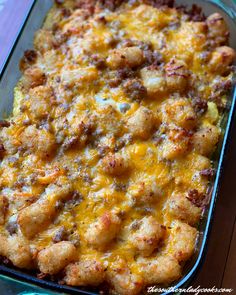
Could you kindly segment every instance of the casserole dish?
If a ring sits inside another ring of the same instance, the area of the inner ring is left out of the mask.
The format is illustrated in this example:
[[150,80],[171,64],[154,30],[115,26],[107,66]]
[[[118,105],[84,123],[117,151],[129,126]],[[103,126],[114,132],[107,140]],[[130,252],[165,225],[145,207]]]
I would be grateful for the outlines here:
[[[199,260],[202,255],[203,248],[208,230],[210,217],[210,213],[212,212],[214,201],[216,194],[221,167],[223,157],[223,153],[229,128],[234,106],[234,100],[232,97],[230,109],[229,107],[230,111],[225,112],[225,117],[223,121],[224,123],[228,122],[227,126],[222,126],[224,130],[226,130],[225,134],[226,134],[224,138],[222,151],[220,156],[218,170],[214,187],[212,200],[210,204],[209,211],[209,215],[206,214],[207,210],[205,210],[205,214],[207,215],[205,227],[206,227],[204,230],[204,218],[201,224],[203,230],[202,233],[202,237],[198,240],[199,253],[198,257],[194,266],[188,265],[186,268],[186,272],[189,272],[181,281],[181,285],[185,282],[194,271],[196,267],[196,263],[200,261]],[[2,77],[1,83],[4,85],[3,93],[0,94],[4,97],[9,97],[9,93],[4,91],[9,91],[14,88],[12,87],[18,79],[17,75],[12,79],[8,78],[12,76],[9,75],[10,70],[12,72],[11,66],[15,66],[17,62],[14,62],[14,57],[16,58],[17,54],[21,55],[20,51],[15,51],[13,54],[12,59],[9,63]],[[10,109],[6,105],[2,107],[2,113],[5,114],[9,113]],[[23,34],[17,45],[21,44],[21,40],[26,44],[24,38],[25,34]],[[40,3],[36,2],[35,6],[33,8],[33,12],[37,4],[40,5],[40,8],[43,8],[42,2]],[[62,287],[65,290],[71,291],[74,289]],[[37,18],[33,18],[35,24]],[[28,32],[28,39],[30,36],[30,32]],[[192,269],[189,273],[190,267]],[[49,2],[43,2],[44,4]],[[191,263],[194,263],[193,259]],[[53,284],[49,283],[49,286]],[[5,268],[3,266],[2,270]],[[31,28],[34,26],[30,26]],[[28,45],[25,47],[29,47]],[[30,18],[29,21],[30,23]]]

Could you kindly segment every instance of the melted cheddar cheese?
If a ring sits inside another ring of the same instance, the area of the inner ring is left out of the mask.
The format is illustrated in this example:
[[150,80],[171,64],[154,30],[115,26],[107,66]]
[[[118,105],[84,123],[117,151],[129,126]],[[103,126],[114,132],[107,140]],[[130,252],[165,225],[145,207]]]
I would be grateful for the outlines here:
[[221,134],[220,122],[222,110],[227,103],[227,93],[232,83],[232,65],[235,54],[233,49],[227,46],[228,30],[223,18],[217,13],[205,18],[201,15],[192,15],[183,9],[159,5],[161,1],[133,1],[121,3],[106,1],[102,2],[58,0],[49,13],[43,27],[35,34],[34,49],[26,51],[20,65],[23,75],[16,87],[13,114],[8,121],[1,121],[0,210],[0,255],[7,257],[16,267],[39,270],[41,277],[45,275],[58,275],[65,284],[76,286],[99,286],[106,281],[110,286],[110,292],[117,294],[139,294],[149,284],[169,284],[180,278],[182,265],[193,255],[198,234],[198,224],[209,195],[209,184],[213,175],[211,156],[220,140]]

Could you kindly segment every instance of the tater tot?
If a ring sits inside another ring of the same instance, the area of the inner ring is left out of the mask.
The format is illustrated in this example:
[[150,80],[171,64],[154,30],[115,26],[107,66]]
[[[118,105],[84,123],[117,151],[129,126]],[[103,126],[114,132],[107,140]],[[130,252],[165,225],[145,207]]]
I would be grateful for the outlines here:
[[17,220],[20,227],[20,229],[24,236],[30,239],[34,237],[36,235],[41,231],[47,228],[47,227],[55,216],[56,212],[55,206],[51,204],[48,200],[40,200],[35,203],[27,207],[21,211],[20,212]]
[[22,85],[25,88],[23,89],[27,91],[31,88],[33,88],[44,84],[46,80],[45,74],[44,73],[40,68],[36,67],[29,67],[24,73],[24,75],[21,81]]
[[143,282],[142,277],[136,274],[133,274],[124,259],[118,259],[120,260],[114,262],[107,270],[106,273],[106,277],[108,281],[113,287],[115,291],[116,292],[121,295],[134,295],[139,294],[143,286]]
[[121,68],[125,66],[130,68],[138,66],[144,61],[144,58],[143,53],[141,49],[137,47],[125,47],[127,48],[115,49],[110,53],[110,54],[107,59],[107,62],[108,66],[112,69],[116,69]]
[[123,156],[119,153],[110,153],[103,159],[101,164],[102,168],[103,171],[107,174],[114,176],[118,176],[128,171],[130,165],[129,164],[129,160]]
[[85,238],[88,244],[89,244],[96,248],[101,248],[105,246],[114,239],[117,234],[119,230],[121,221],[120,218],[116,215],[110,212],[106,212],[93,223],[91,223],[87,230],[85,234]]
[[222,74],[228,73],[229,69],[226,67],[232,65],[236,57],[236,54],[234,49],[230,47],[226,46],[220,46],[222,47],[218,47],[212,52],[212,56],[209,63],[209,68],[210,66],[211,71],[220,74],[224,75]]
[[180,220],[190,224],[190,225],[194,225],[199,221],[201,214],[202,209],[198,207],[193,204],[192,203],[189,199],[187,199],[186,195],[182,193],[174,192],[171,197],[167,202],[167,210],[171,215],[173,217]]
[[128,193],[130,197],[135,204],[140,205],[151,204],[159,200],[162,195],[162,191],[161,190],[152,178],[150,180],[142,181],[135,183],[129,187],[129,189]]
[[153,112],[147,108],[141,106],[133,115],[133,116],[129,118],[127,124],[129,131],[134,137],[142,139],[146,139],[151,136],[151,135],[153,131],[157,125],[157,119]]
[[164,76],[164,73],[159,70],[157,70],[146,68],[142,68],[144,69],[141,69],[140,73],[143,83],[144,86],[146,87],[148,95],[151,97],[159,98],[158,97],[158,96],[164,94],[166,91],[166,80]]
[[141,220],[140,221],[140,225],[139,229],[130,236],[130,241],[137,249],[143,256],[148,256],[157,248],[160,241],[164,236],[165,232],[165,227],[160,224],[156,221],[154,217],[150,216],[149,217],[145,217]]
[[55,151],[56,147],[56,143],[54,135],[52,134],[48,131],[44,129],[40,130],[35,127],[36,126],[30,125],[32,126],[29,126],[22,132],[20,140],[22,141],[22,147],[29,150],[29,151],[38,153],[40,156],[44,157],[48,157]]
[[175,258],[170,255],[160,255],[160,256],[153,258],[141,258],[138,260],[138,264],[143,274],[145,284],[168,284],[178,279],[181,275],[181,268],[178,262]]
[[172,0],[55,0],[42,27],[36,32],[32,48],[24,53],[19,66],[21,76],[14,89],[14,97],[9,97],[10,101],[14,100],[12,114],[7,113],[0,122],[0,263],[24,269],[35,277],[74,289],[81,287],[83,291],[114,295],[138,295],[153,292],[152,287],[168,288],[182,279],[195,260],[200,241],[201,232],[211,193],[211,183],[215,178],[217,163],[215,156],[220,148],[225,129],[221,122],[227,120],[229,98],[235,81],[234,76],[236,53],[230,46],[229,31],[222,12],[206,16],[200,7],[182,8]]
[[182,60],[178,60],[174,58],[172,59],[171,59],[169,63],[167,63],[165,68],[166,74],[166,81],[168,90],[173,92],[176,91],[181,91],[185,90],[188,84],[188,79],[190,75],[188,70],[187,69],[187,65]]
[[104,281],[105,277],[105,268],[102,262],[95,258],[90,259],[92,258],[87,257],[87,258],[81,260],[75,263],[72,263],[67,266],[65,270],[66,275],[64,279],[65,281],[68,285],[77,286],[88,286],[86,285],[95,286],[99,285]]
[[209,16],[208,16],[206,21],[208,28],[208,36],[218,45],[226,43],[228,40],[229,35],[229,31],[226,23],[224,19],[221,14],[217,13],[214,13]]
[[160,146],[161,148],[161,154],[163,158],[163,159],[172,160],[179,158],[184,155],[190,150],[191,134],[184,129],[180,128],[172,128],[174,129],[170,129],[167,133],[167,135],[163,141]]
[[168,251],[180,262],[188,260],[192,255],[195,249],[195,245],[197,237],[197,229],[187,224],[180,221],[174,221],[171,226],[169,241],[168,246]]
[[189,100],[185,98],[183,98],[171,99],[173,98],[166,100],[162,106],[161,111],[162,121],[168,123],[173,123],[180,127],[187,129],[191,129],[195,127],[197,122],[197,117],[191,104]]
[[49,114],[51,107],[52,102],[54,98],[53,96],[53,92],[51,88],[52,87],[44,86],[37,86],[39,87],[35,87],[29,91],[29,98],[26,103],[29,105],[28,109],[30,113],[30,117],[34,120],[41,119],[45,118]]
[[208,125],[200,128],[193,136],[193,146],[195,151],[204,156],[209,156],[214,150],[220,138],[220,132],[219,128],[213,125]]
[[27,242],[24,241],[24,239],[16,235],[14,235],[9,237],[3,236],[5,235],[0,234],[0,255],[7,257],[13,264],[13,265],[17,267],[26,269],[30,269],[34,267],[32,254],[29,246]]
[[38,262],[38,266],[41,272],[46,274],[50,274],[52,275],[57,273],[61,270],[76,258],[76,254],[77,255],[75,246],[70,242],[68,241],[62,241],[46,248],[40,251],[37,258]]

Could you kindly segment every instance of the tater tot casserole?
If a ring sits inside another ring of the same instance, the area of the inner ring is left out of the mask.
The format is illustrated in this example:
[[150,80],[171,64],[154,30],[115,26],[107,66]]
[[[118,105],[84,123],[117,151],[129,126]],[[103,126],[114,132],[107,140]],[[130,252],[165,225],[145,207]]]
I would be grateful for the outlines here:
[[218,12],[206,17],[196,5],[191,8],[174,5],[174,1],[142,0],[56,0],[41,29],[35,34],[34,48],[26,51],[20,62],[21,78],[14,90],[14,109],[10,118],[0,121],[0,253],[2,262],[33,273],[41,279],[51,279],[65,285],[87,287],[105,294],[133,295],[142,294],[151,285],[167,286],[181,278],[184,266],[194,254],[199,233],[198,228],[201,217],[211,196],[211,182],[214,177],[214,167],[212,158],[224,131],[219,127],[233,81],[235,52],[228,44],[229,32],[224,19]]

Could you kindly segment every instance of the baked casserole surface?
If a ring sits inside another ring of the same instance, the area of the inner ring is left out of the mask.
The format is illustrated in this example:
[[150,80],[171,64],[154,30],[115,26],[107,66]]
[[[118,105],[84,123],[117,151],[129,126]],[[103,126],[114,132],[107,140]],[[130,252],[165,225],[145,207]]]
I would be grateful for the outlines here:
[[233,63],[236,53],[228,45],[229,32],[223,17],[217,12],[205,18],[196,5],[190,10],[184,7],[174,7],[173,1],[131,1],[107,0],[95,1],[57,0],[47,17],[43,27],[35,34],[34,49],[26,51],[20,63],[22,77],[16,87],[13,114],[9,119],[0,121],[0,187],[0,254],[4,262],[37,274],[39,278],[53,279],[63,284],[74,286],[91,286],[100,291],[104,284],[108,293],[129,295],[140,294],[149,285],[168,285],[180,278],[183,265],[193,256],[198,238],[198,224],[210,197],[210,184],[215,172],[211,158],[222,136],[220,125],[223,111],[227,103],[227,96],[233,82]]

